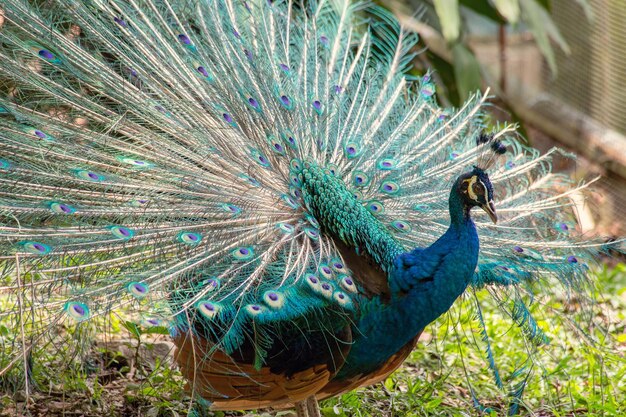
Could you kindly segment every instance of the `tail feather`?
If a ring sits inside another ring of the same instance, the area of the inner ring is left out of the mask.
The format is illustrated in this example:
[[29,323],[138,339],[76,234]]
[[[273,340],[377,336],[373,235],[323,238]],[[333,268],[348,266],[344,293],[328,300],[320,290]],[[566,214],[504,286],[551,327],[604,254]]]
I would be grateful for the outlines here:
[[[482,114],[487,96],[473,96],[457,111],[440,109],[433,98],[434,86],[429,74],[417,80],[407,75],[417,37],[405,32],[388,13],[367,3],[346,1],[310,3],[307,7],[293,2],[177,1],[54,1],[48,9],[34,10],[28,1],[8,0],[0,33],[0,152],[0,261],[4,283],[0,296],[9,295],[0,322],[7,323],[16,344],[23,333],[14,320],[17,314],[34,334],[45,335],[59,322],[83,323],[122,307],[146,322],[168,324],[175,332],[193,329],[195,316],[213,323],[195,331],[208,332],[228,353],[237,350],[247,337],[245,322],[252,317],[268,324],[328,311],[327,319],[349,324],[353,304],[337,277],[350,272],[330,267],[341,257],[332,240],[325,237],[301,200],[299,166],[312,161],[342,179],[363,206],[367,207],[406,248],[428,245],[447,229],[447,199],[451,182],[477,159],[486,146],[475,146],[484,126]],[[508,158],[495,160],[490,177],[497,190],[501,224],[488,226],[478,214],[482,246],[474,287],[487,286],[516,324],[527,329],[531,321],[523,300],[557,283],[567,291],[584,292],[588,283],[587,269],[603,245],[576,235],[569,195],[585,190],[550,172],[552,151],[543,156],[515,141],[512,126],[504,126],[495,133],[509,148]],[[10,352],[0,349],[0,374],[29,350],[35,339]],[[323,290],[310,274],[332,281],[332,290]]]

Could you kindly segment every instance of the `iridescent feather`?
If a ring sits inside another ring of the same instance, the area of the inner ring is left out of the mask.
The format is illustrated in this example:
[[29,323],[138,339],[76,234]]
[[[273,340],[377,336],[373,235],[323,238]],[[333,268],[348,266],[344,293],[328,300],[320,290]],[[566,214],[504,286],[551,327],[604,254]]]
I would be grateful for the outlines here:
[[[506,155],[486,161],[497,197],[499,225],[488,224],[485,214],[475,214],[482,248],[472,284],[475,289],[487,287],[516,325],[522,327],[530,341],[540,337],[526,305],[528,297],[541,292],[542,286],[560,286],[567,292],[585,294],[589,285],[587,271],[603,245],[576,235],[570,195],[585,189],[550,171],[554,149],[543,155],[518,143],[511,125],[497,130],[489,141],[482,141],[484,96],[472,96],[460,109],[441,109],[436,102],[431,79],[406,76],[418,37],[405,32],[388,13],[367,3],[340,1],[301,4],[279,1],[75,1],[56,0],[35,11],[27,1],[11,0],[2,5],[5,20],[0,29],[0,208],[1,324],[10,342],[0,345],[0,374],[14,370],[33,348],[63,343],[63,336],[53,332],[60,323],[79,327],[91,322],[103,324],[112,311],[124,312],[140,323],[159,323],[176,336],[189,331],[216,343],[214,348],[232,355],[251,338],[250,320],[256,321],[254,366],[260,368],[284,323],[307,324],[314,332],[332,322],[351,323],[361,309],[362,283],[345,265],[335,239],[350,235],[352,225],[338,213],[336,236],[328,236],[329,218],[316,218],[306,199],[306,173],[315,171],[339,180],[353,205],[366,208],[378,226],[402,248],[426,247],[446,231],[449,221],[447,203],[450,186],[497,139],[508,149]],[[364,23],[363,12],[370,13],[369,26]],[[379,264],[389,254],[381,250]]]

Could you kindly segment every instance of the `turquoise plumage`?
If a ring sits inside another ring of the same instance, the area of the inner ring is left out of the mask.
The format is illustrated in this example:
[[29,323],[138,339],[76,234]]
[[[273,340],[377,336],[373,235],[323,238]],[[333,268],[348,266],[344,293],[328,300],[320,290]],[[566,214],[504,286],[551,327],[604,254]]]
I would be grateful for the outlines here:
[[[145,326],[166,326],[179,347],[178,361],[193,394],[211,401],[213,408],[240,409],[296,404],[300,415],[317,415],[316,400],[384,378],[404,360],[424,327],[444,313],[466,289],[488,288],[510,319],[535,343],[544,337],[526,306],[545,284],[585,297],[589,285],[588,268],[603,245],[576,235],[569,196],[585,188],[551,172],[552,150],[544,155],[519,143],[510,125],[486,134],[483,113],[486,96],[473,96],[459,110],[438,108],[431,76],[413,77],[408,74],[417,36],[405,32],[387,12],[366,2],[324,1],[319,2],[206,0],[129,0],[49,1],[44,8],[23,0],[9,0],[2,5],[4,19],[0,31],[0,240],[2,273],[0,327],[5,335],[0,346],[0,375],[29,371],[28,356],[39,349],[78,343],[57,327],[107,330],[107,318],[113,313],[128,316]],[[493,356],[488,348],[488,361],[501,385]],[[79,344],[90,347],[87,331]]]

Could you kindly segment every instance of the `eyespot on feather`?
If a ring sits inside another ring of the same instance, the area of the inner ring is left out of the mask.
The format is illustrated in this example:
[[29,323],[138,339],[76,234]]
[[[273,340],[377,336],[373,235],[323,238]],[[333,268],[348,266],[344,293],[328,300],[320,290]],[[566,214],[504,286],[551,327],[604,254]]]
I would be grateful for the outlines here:
[[393,181],[385,181],[381,184],[380,191],[382,192],[389,195],[393,195],[397,194],[400,190],[400,185]]
[[271,165],[269,159],[259,151],[255,149],[253,149],[249,152],[251,157],[256,163],[265,168],[269,168]]
[[336,291],[335,293],[334,291],[332,298],[342,307],[347,309],[351,309],[353,308],[353,304],[351,298],[345,293],[341,291]]
[[366,207],[368,210],[374,214],[383,214],[385,210],[384,211],[384,206],[381,202],[377,201],[371,201],[369,202],[368,202]]
[[409,223],[405,221],[401,220],[396,220],[391,222],[391,226],[397,231],[403,233],[407,233],[411,231],[412,229]]
[[198,233],[191,232],[187,231],[182,231],[177,235],[177,239],[182,243],[189,245],[195,245],[199,244],[202,240],[202,236]]
[[322,104],[319,100],[315,99],[316,100],[313,100],[311,104],[315,112],[320,116],[323,114],[324,110],[324,108]]
[[303,229],[305,234],[311,239],[314,240],[318,240],[319,238],[319,232],[316,228],[310,227],[306,227]]
[[23,128],[23,132],[27,133],[33,137],[34,139],[45,142],[56,142],[56,139],[52,136],[46,133],[39,129],[32,127],[28,126]]
[[269,135],[267,139],[270,148],[273,152],[278,154],[281,155],[285,155],[286,151],[284,146],[282,142],[274,135]]
[[249,304],[244,308],[247,313],[251,316],[257,316],[263,313],[267,310],[266,308],[260,305],[256,304]]
[[295,159],[295,158],[290,161],[290,168],[294,171],[299,173],[302,169],[302,163],[299,159]]
[[316,218],[309,213],[306,213],[304,217],[305,217],[306,221],[313,227],[317,229],[319,229],[319,223]]
[[322,264],[318,267],[318,271],[321,277],[325,279],[332,279],[333,277],[333,272],[331,268],[326,264]]
[[25,251],[32,254],[41,255],[46,255],[51,251],[51,247],[48,245],[40,242],[32,241],[22,241],[17,244],[22,247]]
[[196,303],[196,307],[199,313],[203,316],[209,319],[215,318],[221,310],[221,306],[217,303],[213,302],[209,300],[201,300]]
[[69,215],[75,213],[76,209],[72,206],[61,202],[55,201],[51,201],[46,203],[46,207],[53,213],[58,214],[65,214]]
[[113,234],[113,236],[119,239],[124,240],[129,240],[133,238],[135,234],[136,233],[132,230],[126,227],[117,225],[110,225],[112,226],[108,226],[109,231]]
[[334,258],[330,263],[330,265],[335,272],[339,274],[344,274],[348,273],[348,270],[342,260],[338,258]]
[[92,171],[80,169],[75,169],[77,170],[73,170],[74,173],[78,178],[94,182],[102,182],[106,180],[106,177],[102,175]]
[[321,285],[321,292],[320,290],[321,295],[330,300],[333,296],[334,288],[333,284],[332,284],[328,282],[322,282]]
[[286,234],[290,234],[294,232],[295,229],[294,226],[288,223],[287,223],[279,222],[276,227],[282,232]]
[[320,280],[315,274],[309,273],[304,276],[304,283],[312,290],[316,293],[322,294],[321,293],[321,284]]
[[298,202],[293,199],[295,198],[287,194],[282,195],[282,199],[286,204],[288,206],[292,209],[296,210],[299,206]]
[[356,171],[353,175],[353,182],[355,186],[360,187],[364,187],[368,185],[370,181],[370,177],[364,172],[360,171]]
[[276,291],[266,291],[263,295],[263,300],[265,304],[274,309],[282,308],[285,304],[286,300],[285,296],[281,293]]
[[355,284],[354,280],[351,276],[347,275],[343,275],[339,277],[339,281],[342,288],[347,291],[352,293],[356,293],[357,292],[357,288]]
[[220,280],[214,277],[203,280],[200,284],[202,289],[203,289],[209,292],[213,292],[219,289],[220,287]]
[[230,214],[234,217],[236,217],[242,212],[241,208],[233,204],[227,203],[223,203],[219,205],[221,209]]
[[392,170],[396,169],[398,165],[398,161],[392,158],[387,158],[380,160],[377,165],[379,169],[385,171]]
[[514,254],[515,254],[521,257],[531,258],[537,260],[543,260],[544,258],[542,254],[536,250],[527,247],[515,246],[512,249]]
[[133,207],[141,207],[145,206],[149,203],[149,199],[145,199],[141,198],[143,199],[135,199],[128,202],[129,205]]
[[246,261],[252,259],[254,256],[254,250],[252,247],[248,246],[249,247],[239,247],[232,251],[232,256],[237,260],[242,261]]
[[127,289],[131,295],[132,295],[136,298],[141,299],[145,297],[148,293],[149,291],[149,287],[147,284],[139,282],[132,282],[127,285]]
[[255,186],[253,187],[258,187],[261,185],[258,180],[246,174],[242,173],[243,174],[239,174],[239,178],[243,179],[245,181],[250,185]]
[[123,163],[139,169],[148,169],[154,167],[154,164],[153,164],[149,162],[132,157],[124,156],[120,156],[116,158],[118,159],[117,160]]
[[282,132],[281,133],[281,137],[284,143],[285,143],[290,147],[293,149],[297,149],[298,140],[295,135],[291,130],[287,129]]
[[66,302],[64,309],[69,316],[75,320],[79,322],[85,321],[85,320],[89,319],[90,315],[90,311],[88,306],[84,303],[78,302]]
[[162,321],[157,318],[148,316],[149,317],[143,317],[141,321],[141,324],[146,327],[153,327],[162,325]]
[[350,142],[344,146],[344,152],[345,156],[349,159],[351,159],[355,158],[359,156],[362,150],[361,146],[358,143]]

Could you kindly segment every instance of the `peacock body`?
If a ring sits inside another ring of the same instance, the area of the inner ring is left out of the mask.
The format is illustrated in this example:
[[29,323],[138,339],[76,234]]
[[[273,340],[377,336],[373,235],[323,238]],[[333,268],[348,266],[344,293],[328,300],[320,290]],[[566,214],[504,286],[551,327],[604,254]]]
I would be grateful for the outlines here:
[[[551,173],[550,158],[516,142],[510,126],[485,135],[482,111],[486,97],[474,96],[458,110],[438,108],[430,75],[415,78],[407,74],[417,37],[406,33],[386,11],[362,2],[94,0],[82,2],[51,0],[43,5],[21,0],[3,2],[0,32],[0,238],[2,275],[0,324],[7,333],[0,347],[0,375],[22,370],[28,380],[28,355],[80,335],[81,343],[89,346],[90,332],[60,333],[58,327],[105,330],[111,313],[129,315],[143,326],[167,326],[178,347],[178,362],[192,392],[222,409],[244,409],[300,403],[309,398],[323,398],[383,379],[407,357],[424,327],[446,311],[467,288],[489,288],[503,310],[531,341],[543,338],[527,308],[528,299],[548,285],[583,294],[588,284],[587,266],[602,246],[576,236],[568,197],[585,186],[572,187],[565,178]],[[477,205],[486,211],[472,216],[469,210]]]

